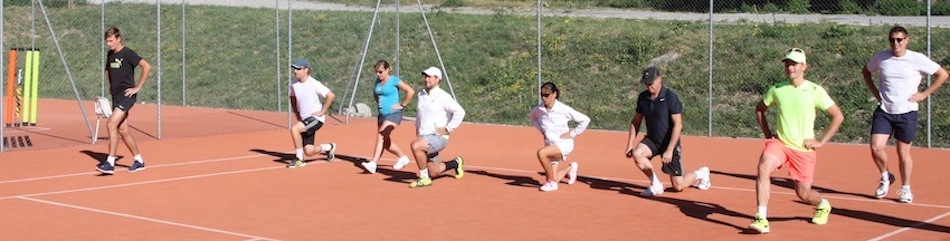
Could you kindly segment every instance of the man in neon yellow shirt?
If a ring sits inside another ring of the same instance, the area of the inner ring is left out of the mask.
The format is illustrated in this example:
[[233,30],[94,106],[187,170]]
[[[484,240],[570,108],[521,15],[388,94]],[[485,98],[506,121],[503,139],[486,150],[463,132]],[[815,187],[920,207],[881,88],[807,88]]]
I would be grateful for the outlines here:
[[[814,178],[814,172],[817,161],[816,150],[828,142],[837,131],[844,119],[843,113],[822,87],[804,78],[804,72],[808,68],[805,52],[797,47],[788,51],[783,60],[784,69],[789,82],[774,85],[766,93],[756,109],[757,120],[766,139],[765,147],[759,160],[756,192],[757,196],[758,208],[755,218],[748,228],[759,233],[768,233],[770,229],[767,219],[767,205],[770,197],[771,173],[784,165],[788,165],[789,177],[794,180],[796,194],[802,201],[817,206],[812,222],[816,224],[826,224],[832,207],[819,193],[811,188]],[[814,123],[817,110],[823,110],[832,118],[820,140],[815,139]],[[766,119],[766,111],[771,107],[777,107],[777,135],[773,135]]]

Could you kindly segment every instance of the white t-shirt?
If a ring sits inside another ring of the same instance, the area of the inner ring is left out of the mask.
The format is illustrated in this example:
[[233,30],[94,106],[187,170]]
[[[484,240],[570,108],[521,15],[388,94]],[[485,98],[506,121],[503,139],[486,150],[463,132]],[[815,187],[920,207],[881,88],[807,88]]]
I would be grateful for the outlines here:
[[[323,108],[321,98],[325,99],[327,95],[331,92],[330,89],[320,82],[313,78],[308,76],[306,81],[302,82],[295,79],[291,86],[290,95],[291,96],[296,98],[298,111],[301,119],[305,119]],[[325,115],[323,116],[315,116],[316,119],[322,122],[325,122]]]
[[881,101],[880,106],[883,111],[890,114],[901,114],[919,110],[919,103],[907,101],[912,95],[918,92],[919,86],[924,75],[932,75],[939,70],[941,66],[926,56],[918,52],[907,50],[904,56],[900,57],[894,57],[891,50],[884,50],[874,54],[866,66],[871,73],[880,70],[878,77],[879,81],[878,86]]

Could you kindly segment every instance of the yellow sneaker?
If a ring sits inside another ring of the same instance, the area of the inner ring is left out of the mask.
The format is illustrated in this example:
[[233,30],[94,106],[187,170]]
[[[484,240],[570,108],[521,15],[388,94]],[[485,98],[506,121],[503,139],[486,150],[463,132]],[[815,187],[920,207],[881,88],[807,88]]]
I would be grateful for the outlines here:
[[454,159],[457,161],[458,165],[455,169],[456,173],[454,176],[456,179],[460,179],[463,178],[464,174],[463,164],[464,162],[463,158],[460,156],[459,156]]
[[768,233],[770,232],[769,223],[767,219],[757,214],[753,222],[749,225],[749,229],[750,229],[762,234]]
[[832,210],[830,203],[825,204],[827,205],[819,205],[816,209],[814,216],[812,220],[812,223],[820,225],[827,224],[829,215]]
[[298,159],[297,159],[290,161],[286,167],[289,168],[294,168],[303,167],[307,165],[307,163],[302,160]]
[[426,187],[432,185],[432,180],[429,178],[420,178],[410,183],[410,188],[417,188]]

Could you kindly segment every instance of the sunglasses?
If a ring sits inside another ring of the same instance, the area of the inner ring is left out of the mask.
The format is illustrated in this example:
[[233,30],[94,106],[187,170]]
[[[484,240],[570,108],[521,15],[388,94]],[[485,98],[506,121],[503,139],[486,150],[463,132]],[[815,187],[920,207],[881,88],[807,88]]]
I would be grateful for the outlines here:
[[906,39],[907,38],[888,38],[889,42],[895,42],[899,43]]

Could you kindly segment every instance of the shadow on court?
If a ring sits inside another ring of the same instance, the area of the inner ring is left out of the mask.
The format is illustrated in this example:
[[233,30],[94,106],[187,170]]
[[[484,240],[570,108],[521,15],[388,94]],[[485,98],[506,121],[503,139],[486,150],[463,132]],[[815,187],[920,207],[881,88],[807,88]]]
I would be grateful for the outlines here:
[[[717,214],[734,217],[742,218],[751,221],[754,217],[750,215],[730,210],[718,204],[713,203],[696,201],[673,198],[666,194],[654,197],[646,197],[640,196],[640,193],[648,187],[633,184],[588,177],[578,176],[577,181],[588,184],[591,188],[600,190],[615,191],[622,194],[634,196],[645,200],[654,201],[670,204],[677,206],[684,215],[701,220],[733,228],[742,234],[753,234],[745,226],[741,226],[723,221],[710,218],[710,214]],[[769,217],[769,222],[796,221],[809,221],[811,217]],[[675,193],[669,193],[675,195]]]
[[492,173],[482,170],[465,171],[468,173],[496,178],[505,180],[510,181],[504,184],[520,187],[537,188],[541,186],[541,183],[533,178],[525,176],[512,175],[508,175]]
[[[840,191],[836,190],[813,185],[812,189],[817,191],[823,194],[839,194],[852,196],[865,198],[877,200],[873,195],[849,192]],[[794,180],[787,178],[779,178],[773,177],[771,181],[772,185],[783,187],[794,191]],[[757,180],[757,176],[754,175],[731,173],[719,171],[711,170],[710,174],[715,174],[728,176],[752,180],[753,182]],[[896,198],[892,200],[897,201]]]
[[[391,167],[391,165],[378,165],[375,173],[389,176],[383,180],[400,183],[405,183],[407,184],[414,180],[417,176],[416,173],[409,172],[389,169],[390,168],[382,168],[385,167]],[[371,174],[362,167],[361,163],[368,161],[370,161],[363,157],[345,155],[339,154],[335,154],[336,159],[346,161],[352,163],[353,166],[358,169],[364,174]],[[411,168],[415,163],[411,163],[405,168]]]
[[[80,152],[84,154],[85,154],[94,159],[94,161],[95,159],[97,164],[101,164],[105,162],[108,156],[108,153],[96,152],[94,151],[84,150]],[[115,164],[116,167],[128,167],[130,166],[124,164],[120,164],[119,161],[123,159],[125,157],[121,155],[117,155],[116,157]]]
[[[832,214],[844,216],[867,221],[891,225],[898,227],[903,227],[945,233],[950,233],[950,227],[946,226],[927,223],[920,221],[911,220],[864,211],[841,208],[833,208]],[[834,216],[831,216],[833,222]]]
[[[250,151],[258,153],[263,154],[269,155],[278,158],[271,161],[284,164],[288,164],[292,160],[296,159],[295,153],[288,153],[271,151],[260,149],[250,149]],[[305,159],[304,162],[322,161],[326,161],[325,157],[321,158],[311,159]],[[336,156],[339,158],[339,155]]]

